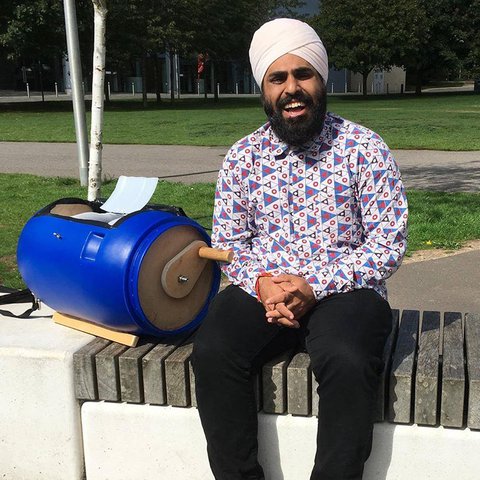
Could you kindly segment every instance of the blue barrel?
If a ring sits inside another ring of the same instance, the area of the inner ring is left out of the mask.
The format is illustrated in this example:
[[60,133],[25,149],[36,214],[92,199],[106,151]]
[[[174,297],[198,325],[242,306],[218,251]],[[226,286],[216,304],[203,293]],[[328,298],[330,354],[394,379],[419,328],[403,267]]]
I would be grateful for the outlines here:
[[202,241],[209,245],[209,236],[199,224],[172,208],[168,211],[158,206],[148,206],[140,211],[123,216],[115,222],[108,223],[113,215],[100,212],[98,204],[77,199],[60,199],[36,213],[23,228],[18,242],[17,257],[19,270],[26,284],[36,297],[58,312],[89,321],[118,331],[141,335],[165,336],[194,329],[203,319],[210,301],[218,291],[220,280],[220,271],[216,262],[208,261],[189,294],[182,298],[174,298],[166,293],[161,281],[161,276],[166,264],[192,242]]

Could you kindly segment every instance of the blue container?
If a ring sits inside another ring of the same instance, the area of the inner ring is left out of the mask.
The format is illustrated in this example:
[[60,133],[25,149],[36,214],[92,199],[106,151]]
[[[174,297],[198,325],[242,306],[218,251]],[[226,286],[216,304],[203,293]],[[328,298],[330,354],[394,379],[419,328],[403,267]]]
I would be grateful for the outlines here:
[[[195,328],[203,319],[210,301],[219,289],[220,271],[216,262],[208,261],[191,292],[185,298],[173,298],[165,293],[160,279],[165,264],[192,242],[199,240],[209,244],[209,237],[200,225],[173,209],[166,211],[158,206],[148,206],[140,211],[125,216],[112,225],[102,220],[110,214],[102,214],[97,204],[77,199],[61,199],[41,210],[28,221],[19,238],[17,256],[19,270],[29,289],[42,301],[56,311],[95,323],[114,330],[136,334],[159,336],[178,333]],[[90,219],[77,218],[70,215],[80,210],[86,211]]]

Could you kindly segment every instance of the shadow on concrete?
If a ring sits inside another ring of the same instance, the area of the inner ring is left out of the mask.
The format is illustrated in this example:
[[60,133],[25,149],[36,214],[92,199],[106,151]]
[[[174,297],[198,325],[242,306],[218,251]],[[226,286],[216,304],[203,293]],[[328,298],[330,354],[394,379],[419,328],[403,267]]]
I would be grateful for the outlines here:
[[401,170],[404,183],[407,189],[413,188],[418,189],[452,192],[480,192],[480,158],[479,161],[474,161],[466,162],[461,165],[443,166],[438,165],[420,166],[402,166]]

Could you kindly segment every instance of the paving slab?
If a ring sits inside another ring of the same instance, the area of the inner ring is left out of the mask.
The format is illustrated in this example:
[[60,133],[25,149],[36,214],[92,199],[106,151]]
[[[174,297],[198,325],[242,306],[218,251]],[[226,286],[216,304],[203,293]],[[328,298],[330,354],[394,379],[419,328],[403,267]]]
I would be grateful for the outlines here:
[[387,282],[390,303],[393,308],[406,309],[417,309],[421,311],[462,312],[480,312],[480,276],[479,272],[480,260],[480,250],[474,250],[455,254],[441,258],[431,260],[407,263],[400,268]]

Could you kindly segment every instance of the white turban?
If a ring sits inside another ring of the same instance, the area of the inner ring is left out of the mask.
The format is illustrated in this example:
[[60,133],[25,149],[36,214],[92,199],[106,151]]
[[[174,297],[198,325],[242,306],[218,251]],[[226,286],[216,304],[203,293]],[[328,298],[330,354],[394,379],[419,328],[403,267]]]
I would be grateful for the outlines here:
[[314,29],[302,21],[286,18],[279,18],[266,23],[257,30],[253,36],[249,51],[250,61],[254,77],[261,89],[263,79],[268,68],[275,60],[288,53],[294,54],[309,62],[318,72],[326,84],[328,77],[328,57],[324,45]]

